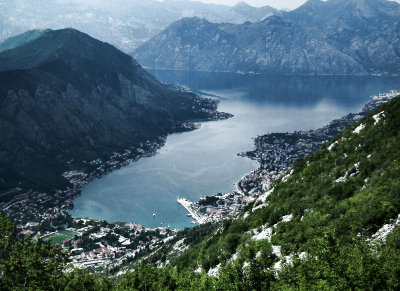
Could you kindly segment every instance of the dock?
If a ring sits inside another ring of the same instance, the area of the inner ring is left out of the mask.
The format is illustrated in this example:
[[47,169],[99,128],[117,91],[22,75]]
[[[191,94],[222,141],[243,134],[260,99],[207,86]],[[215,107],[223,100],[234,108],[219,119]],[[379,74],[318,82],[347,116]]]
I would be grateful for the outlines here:
[[193,202],[190,201],[184,198],[180,198],[176,200],[178,201],[177,202],[183,206],[195,220],[197,223],[202,224],[207,222],[206,216],[203,216],[198,210],[193,207]]

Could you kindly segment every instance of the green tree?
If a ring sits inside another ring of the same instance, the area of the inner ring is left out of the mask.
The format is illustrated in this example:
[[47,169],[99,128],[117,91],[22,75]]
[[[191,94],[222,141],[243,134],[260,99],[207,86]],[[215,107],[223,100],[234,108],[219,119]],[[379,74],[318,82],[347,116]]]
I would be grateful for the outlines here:
[[18,239],[15,225],[6,219],[3,213],[0,213],[0,277],[1,275],[0,289],[5,290],[41,290],[58,289],[60,280],[64,274],[63,271],[64,265],[67,260],[67,254],[61,252],[49,244],[39,239],[35,240],[29,237],[24,239]]
[[63,252],[53,247],[50,243],[42,241],[41,239],[33,239],[29,237],[20,240],[17,235],[17,229],[13,223],[7,220],[3,212],[0,212],[0,290],[97,290],[111,290],[111,284],[109,279],[89,273],[88,271],[73,269],[67,265],[68,261],[68,253]]

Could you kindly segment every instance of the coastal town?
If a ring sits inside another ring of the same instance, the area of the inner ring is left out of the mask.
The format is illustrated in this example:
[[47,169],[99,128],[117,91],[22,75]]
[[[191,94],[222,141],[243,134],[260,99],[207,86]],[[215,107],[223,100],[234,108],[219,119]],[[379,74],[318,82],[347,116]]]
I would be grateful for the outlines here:
[[180,199],[179,203],[183,205],[194,219],[193,223],[199,223],[199,224],[221,220],[221,219],[234,216],[239,213],[243,206],[253,201],[257,195],[264,192],[269,189],[272,183],[284,175],[293,165],[296,160],[311,154],[317,150],[325,143],[340,133],[348,126],[356,122],[373,111],[380,105],[400,95],[400,91],[390,91],[390,92],[373,96],[371,101],[364,105],[360,112],[355,114],[351,113],[339,119],[334,120],[328,125],[318,129],[305,131],[296,131],[292,133],[273,133],[255,137],[254,150],[237,154],[240,156],[245,157],[255,160],[259,163],[259,168],[244,176],[236,185],[236,189],[233,193],[221,194],[203,197],[197,202],[192,202],[185,199]]
[[56,247],[70,253],[71,262],[74,267],[83,268],[105,268],[111,264],[120,264],[128,258],[133,258],[165,237],[176,234],[179,230],[172,230],[162,227],[151,229],[132,222],[126,223],[109,223],[98,220],[72,217],[67,211],[73,208],[73,199],[78,196],[83,185],[91,181],[141,158],[153,156],[165,143],[165,136],[157,139],[140,143],[138,147],[129,149],[119,153],[115,152],[109,159],[103,160],[99,158],[85,163],[90,171],[80,171],[74,170],[63,173],[63,177],[71,184],[64,190],[58,190],[53,194],[30,191],[15,196],[10,202],[0,202],[0,206],[3,212],[17,223],[18,234],[20,238],[28,237],[39,238],[51,242]]
[[[29,236],[51,242],[57,248],[69,253],[69,257],[73,266],[79,268],[105,268],[111,264],[120,264],[128,258],[133,258],[138,255],[143,251],[151,248],[155,244],[168,237],[173,236],[179,231],[160,227],[152,229],[143,226],[132,222],[126,223],[110,223],[98,220],[78,218],[73,218],[61,228],[55,231],[42,233],[26,229],[19,232],[18,234],[21,238]],[[30,223],[30,229],[36,229],[40,224]]]
[[[141,142],[126,149],[106,154],[93,160],[85,161],[77,161],[71,160],[66,162],[66,168],[70,169],[61,174],[65,179],[65,185],[51,191],[44,192],[23,189],[19,187],[0,193],[0,210],[4,211],[7,217],[11,219],[20,225],[25,225],[27,222],[34,221],[39,223],[47,219],[51,219],[55,216],[62,214],[62,210],[73,209],[73,199],[80,195],[82,186],[93,180],[98,178],[138,160],[144,157],[149,157],[155,155],[159,149],[165,145],[167,135],[164,134]],[[219,101],[201,97],[191,91],[186,86],[170,85],[165,85],[172,90],[193,94],[194,104],[191,109],[204,113],[206,117],[202,121],[213,121],[231,118],[233,114],[217,111]],[[169,131],[174,132],[185,132],[198,129],[200,125],[198,122],[183,122],[176,120]]]
[[[67,211],[73,208],[73,200],[80,192],[81,187],[92,180],[141,158],[154,155],[165,144],[165,136],[141,143],[138,147],[128,149],[119,153],[115,152],[109,159],[100,159],[84,162],[89,170],[84,171],[72,170],[63,173],[63,177],[71,183],[67,189],[48,194],[31,191],[19,194],[20,189],[15,188],[16,196],[10,201],[0,203],[0,208],[11,218],[16,221],[20,238],[29,236],[46,240],[52,243],[58,248],[70,253],[71,263],[78,268],[104,268],[111,271],[128,262],[145,254],[147,250],[152,249],[175,237],[179,231],[163,227],[151,229],[132,222],[118,223],[109,223],[105,221],[72,217]],[[177,200],[188,212],[188,216],[193,217],[193,224],[204,224],[221,220],[227,217],[236,217],[243,207],[254,200],[258,194],[268,189],[273,182],[289,170],[297,159],[312,153],[318,149],[327,141],[341,132],[347,126],[355,122],[375,109],[381,104],[397,96],[400,92],[394,91],[376,96],[357,114],[350,114],[340,119],[334,120],[328,125],[319,129],[306,131],[298,131],[291,133],[273,133],[257,137],[252,151],[238,154],[256,160],[259,164],[259,168],[243,177],[237,184],[235,192],[202,197],[198,202],[192,202],[183,198]]]
[[[89,182],[145,157],[149,157],[155,155],[160,148],[165,145],[166,136],[160,136],[150,140],[144,141],[135,146],[120,152],[113,152],[110,156],[89,161],[82,161],[82,169],[66,171],[62,175],[69,184],[63,189],[56,190],[52,192],[42,192],[29,190],[25,191],[17,187],[0,196],[12,195],[12,199],[3,201],[0,198],[0,209],[11,219],[20,225],[24,225],[28,222],[35,221],[33,222],[41,223],[47,220],[52,220],[57,216],[65,216],[63,210],[73,209],[73,199],[80,195],[82,187]],[[231,114],[216,111],[217,103],[216,101],[212,108],[201,108],[201,111],[207,112],[212,116],[206,121],[230,118]],[[172,129],[175,132],[190,131],[198,128],[200,124],[188,122],[183,123],[177,122]],[[68,161],[69,164],[74,161]],[[198,101],[200,106],[201,101]]]
[[259,168],[245,176],[237,185],[237,192],[246,195],[260,194],[269,188],[272,182],[286,173],[293,165],[296,160],[311,154],[317,150],[325,143],[342,132],[348,126],[356,122],[373,111],[380,105],[400,95],[400,91],[396,91],[392,91],[372,97],[372,100],[365,104],[359,113],[355,114],[351,113],[339,119],[334,120],[328,125],[318,129],[305,131],[296,131],[292,133],[272,133],[256,137],[254,145],[255,149],[248,152],[238,154],[255,160],[259,163]]
[[[24,225],[29,222],[34,222],[47,225],[46,220],[52,221],[57,217],[65,216],[65,211],[73,208],[73,199],[80,195],[80,191],[82,186],[93,180],[135,161],[141,158],[155,155],[160,148],[165,144],[166,137],[162,136],[152,140],[148,140],[139,144],[137,147],[133,147],[120,152],[114,152],[111,156],[106,159],[98,159],[90,161],[83,161],[84,166],[84,170],[73,170],[64,172],[62,175],[70,184],[62,190],[55,190],[54,193],[31,191],[20,193],[21,189],[15,188],[16,193],[11,200],[0,202],[0,209],[11,219],[19,225]],[[58,224],[51,223],[56,227]]]
[[[127,149],[88,161],[82,161],[79,170],[73,167],[74,160],[68,161],[66,166],[71,169],[61,174],[67,182],[67,186],[51,192],[27,191],[18,187],[10,190],[0,195],[0,210],[4,212],[7,217],[15,222],[21,238],[26,237],[41,238],[52,243],[58,248],[68,251],[74,267],[104,267],[113,262],[122,262],[128,258],[133,258],[144,250],[150,248],[161,239],[175,234],[179,231],[165,228],[150,229],[134,223],[125,223],[110,224],[106,222],[89,219],[74,218],[67,211],[73,209],[73,200],[81,194],[82,187],[89,182],[145,157],[153,156],[165,143],[167,136],[163,135],[142,142]],[[217,111],[218,101],[206,102],[207,106],[203,106],[204,98],[196,97],[194,106],[200,111],[207,113],[209,117],[203,121],[220,120],[230,118],[231,114]],[[191,122],[177,122],[172,126],[171,131],[176,132],[192,131],[200,127],[199,123]],[[187,87],[171,85],[173,90],[191,92]],[[8,196],[13,198],[7,200]]]

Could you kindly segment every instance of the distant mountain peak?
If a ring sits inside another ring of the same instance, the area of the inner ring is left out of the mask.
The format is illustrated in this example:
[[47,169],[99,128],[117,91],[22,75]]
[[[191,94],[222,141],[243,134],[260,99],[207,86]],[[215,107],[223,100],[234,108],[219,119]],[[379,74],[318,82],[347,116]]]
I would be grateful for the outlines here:
[[395,1],[385,0],[308,0],[302,5],[293,11],[300,10],[306,11],[312,9],[317,9],[326,8],[339,10],[344,9],[354,9],[354,8],[362,10],[366,9],[366,8],[379,10],[386,10],[386,12],[390,12],[391,9],[397,10],[400,9],[400,4]]
[[247,4],[248,3],[241,1],[243,2],[239,2],[234,6],[237,8],[244,8],[253,7]]

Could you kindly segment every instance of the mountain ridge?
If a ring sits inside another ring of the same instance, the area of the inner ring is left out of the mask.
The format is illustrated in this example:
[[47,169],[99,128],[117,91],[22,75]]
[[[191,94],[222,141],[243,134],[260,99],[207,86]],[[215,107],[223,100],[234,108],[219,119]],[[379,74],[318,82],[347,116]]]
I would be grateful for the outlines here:
[[[183,91],[160,83],[148,73],[134,60],[111,45],[104,43],[72,28],[47,32],[38,38],[13,49],[0,53],[0,118],[1,122],[0,153],[1,176],[0,188],[5,190],[23,184],[21,188],[50,191],[56,190],[58,186],[69,183],[60,175],[67,170],[87,167],[82,161],[96,156],[111,155],[115,151],[125,150],[146,140],[158,138],[174,131],[186,130],[192,128],[185,123],[193,120],[215,118],[217,102],[206,99],[201,99],[192,93]],[[38,166],[42,172],[42,178],[37,178]]]
[[7,38],[7,39],[2,42],[0,42],[0,52],[7,50],[12,49],[25,43],[34,40],[39,37],[43,34],[49,31],[50,30],[46,30],[34,29],[35,30],[30,30],[23,33],[22,34]]
[[2,1],[0,15],[0,41],[4,40],[9,37],[31,29],[42,29],[46,28],[57,29],[72,27],[91,35],[96,38],[114,45],[125,52],[131,52],[139,45],[153,36],[171,23],[187,16],[197,16],[209,19],[214,22],[232,22],[239,23],[247,21],[255,21],[276,10],[270,7],[248,7],[241,9],[232,6],[209,4],[197,1],[168,1],[116,0],[109,2],[105,1],[101,2],[90,0],[83,1],[69,0],[60,1],[52,0],[21,0],[17,1]]
[[[135,50],[131,55],[146,67],[168,69],[219,71],[274,74],[311,74],[315,75],[334,74],[400,74],[398,46],[400,45],[400,36],[397,29],[400,12],[400,4],[384,0],[362,1],[343,1],[308,1],[302,6],[290,12],[281,12],[263,19],[255,23],[233,24],[224,24],[208,23],[206,27],[200,20],[195,26],[195,19],[190,21],[186,18],[168,26],[165,30]],[[359,15],[354,15],[354,10],[361,11]],[[308,6],[312,6],[314,12],[309,12]],[[357,5],[366,8],[360,10]]]

